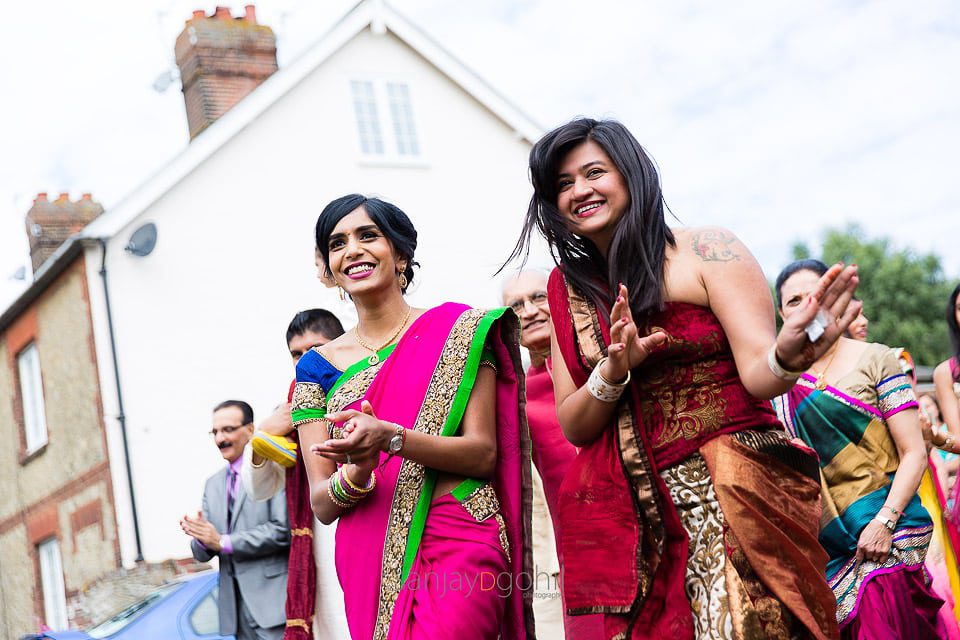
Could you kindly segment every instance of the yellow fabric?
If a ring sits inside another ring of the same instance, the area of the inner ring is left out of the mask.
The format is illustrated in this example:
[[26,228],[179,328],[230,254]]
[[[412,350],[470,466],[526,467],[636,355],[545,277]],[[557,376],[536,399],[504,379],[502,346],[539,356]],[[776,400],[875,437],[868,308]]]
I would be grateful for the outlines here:
[[942,553],[950,583],[950,588],[954,598],[954,615],[960,621],[960,570],[957,563],[957,557],[943,522],[943,514],[930,468],[926,468],[922,477],[918,493],[922,503],[929,513],[933,521],[934,531],[928,557],[935,555],[937,551]]
[[[290,468],[296,465],[297,448],[297,444],[282,436],[277,436],[257,431],[251,440],[251,445],[255,453],[260,456],[276,463],[285,468]],[[282,451],[278,450],[278,447],[287,451],[286,456]]]
[[[849,506],[865,495],[889,484],[888,474],[895,472],[899,464],[897,453],[886,423],[879,419],[874,419],[868,424],[858,445],[849,442],[821,471],[830,486],[829,494],[837,515],[842,515]],[[843,482],[837,482],[837,478],[842,478]]]

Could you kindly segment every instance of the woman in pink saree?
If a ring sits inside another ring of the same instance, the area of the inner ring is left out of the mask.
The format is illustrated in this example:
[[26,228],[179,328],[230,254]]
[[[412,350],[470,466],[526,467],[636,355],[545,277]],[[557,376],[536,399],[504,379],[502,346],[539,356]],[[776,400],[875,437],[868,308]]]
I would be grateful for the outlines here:
[[530,549],[530,449],[519,391],[522,380],[515,317],[504,309],[481,311],[450,302],[428,310],[410,308],[402,296],[413,277],[416,232],[406,215],[390,203],[355,195],[332,201],[317,222],[317,248],[329,274],[357,306],[357,327],[335,340],[304,355],[298,364],[292,414],[305,453],[313,510],[322,522],[338,521],[335,555],[351,637],[355,640],[411,640],[431,638],[466,640],[533,638],[530,600],[523,597],[533,577]]

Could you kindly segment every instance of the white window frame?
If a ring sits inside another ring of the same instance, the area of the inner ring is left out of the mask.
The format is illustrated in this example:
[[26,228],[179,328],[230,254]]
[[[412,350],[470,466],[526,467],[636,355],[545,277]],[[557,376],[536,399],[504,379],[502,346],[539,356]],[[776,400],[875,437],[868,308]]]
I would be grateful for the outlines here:
[[35,343],[31,342],[17,354],[17,362],[20,385],[21,399],[27,455],[34,453],[48,443],[48,433],[45,415],[45,408],[41,370],[38,350]]
[[67,615],[65,586],[59,541],[54,537],[43,541],[36,546],[39,559],[40,573],[44,607],[45,624],[54,630],[65,630],[69,623]]
[[[349,87],[355,134],[357,138],[356,146],[361,164],[374,166],[381,165],[426,166],[420,122],[417,117],[413,96],[414,90],[410,82],[397,78],[368,76],[351,77]],[[361,128],[355,104],[354,83],[368,83],[372,90],[373,99],[382,145],[383,153],[372,153],[364,150],[364,144],[361,138]],[[399,104],[395,101],[396,89],[400,86],[405,87],[406,101]],[[401,153],[401,144],[406,148],[412,147],[414,152]],[[398,122],[397,115],[403,118],[403,122]]]

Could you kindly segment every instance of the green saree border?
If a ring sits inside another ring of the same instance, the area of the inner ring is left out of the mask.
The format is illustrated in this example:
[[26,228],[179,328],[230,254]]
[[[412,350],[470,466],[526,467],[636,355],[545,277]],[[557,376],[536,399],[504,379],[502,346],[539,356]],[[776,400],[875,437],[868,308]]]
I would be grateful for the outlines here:
[[[348,380],[358,373],[372,366],[377,366],[369,364],[369,357],[360,360],[351,365],[340,375],[327,394],[328,403],[334,393]],[[376,352],[378,359],[378,364],[383,362],[393,352],[398,343],[394,343]]]
[[[457,432],[471,392],[475,384],[484,345],[494,323],[501,318],[507,309],[500,308],[491,310],[467,309],[454,322],[435,367],[413,429],[431,435],[452,436]],[[438,473],[406,458],[402,463],[393,499],[392,513],[385,537],[377,619],[374,631],[374,640],[386,640],[397,597],[408,576],[420,545]],[[459,376],[457,386],[453,389],[443,381]],[[462,351],[466,345],[467,356],[463,358]],[[468,334],[469,342],[464,346]]]
[[[458,430],[470,395],[475,385],[482,353],[489,332],[493,325],[506,311],[506,307],[487,311],[480,320],[472,339],[461,380],[440,434],[445,437],[453,436]],[[436,481],[437,471],[426,468],[424,484],[411,524],[403,561],[401,576],[401,584],[405,582],[419,547]]]

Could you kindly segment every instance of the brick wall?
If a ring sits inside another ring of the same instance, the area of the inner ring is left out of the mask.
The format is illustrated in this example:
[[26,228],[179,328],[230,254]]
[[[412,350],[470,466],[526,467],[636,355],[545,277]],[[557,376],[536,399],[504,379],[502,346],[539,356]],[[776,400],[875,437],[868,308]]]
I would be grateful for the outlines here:
[[[87,585],[119,567],[120,559],[112,485],[101,406],[84,261],[80,255],[21,316],[0,335],[0,438],[14,446],[0,447],[0,561],[0,623],[4,624],[0,637],[18,637],[37,628],[44,611],[36,545],[54,536],[59,542],[67,597],[75,596]],[[49,444],[29,456],[24,455],[23,419],[16,359],[17,354],[32,341],[39,354]]]
[[92,199],[92,194],[86,193],[77,201],[71,201],[68,193],[61,193],[55,201],[48,201],[46,193],[39,193],[25,217],[25,222],[31,254],[32,267],[35,272],[57,249],[66,239],[80,230],[104,211],[103,207]]
[[276,40],[272,30],[266,26],[257,24],[253,5],[247,5],[245,17],[233,18],[228,8],[219,6],[211,17],[200,11],[195,11],[176,41],[175,54],[180,71],[191,140],[197,136],[277,70]]

